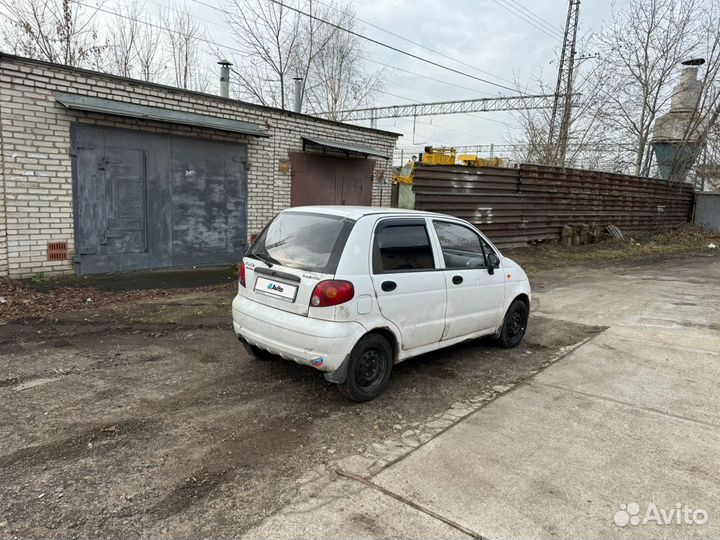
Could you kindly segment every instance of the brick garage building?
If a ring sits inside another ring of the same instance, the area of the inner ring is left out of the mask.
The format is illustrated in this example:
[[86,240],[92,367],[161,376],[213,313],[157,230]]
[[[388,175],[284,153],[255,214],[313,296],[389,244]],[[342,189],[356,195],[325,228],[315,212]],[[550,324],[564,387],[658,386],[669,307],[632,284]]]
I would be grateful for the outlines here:
[[35,274],[91,273],[151,268],[231,263],[237,261],[252,235],[258,233],[274,214],[294,204],[324,203],[390,205],[391,158],[398,134],[344,124],[215,96],[7,55],[0,55],[0,276],[25,277]]

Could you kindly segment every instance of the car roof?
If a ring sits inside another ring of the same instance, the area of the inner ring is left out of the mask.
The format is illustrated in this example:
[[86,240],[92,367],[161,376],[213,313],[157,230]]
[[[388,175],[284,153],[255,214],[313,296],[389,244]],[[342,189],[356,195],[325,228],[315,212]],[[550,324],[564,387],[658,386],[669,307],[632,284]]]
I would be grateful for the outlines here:
[[441,214],[430,212],[414,210],[395,208],[364,206],[319,205],[315,206],[305,206],[288,208],[283,212],[291,212],[295,211],[340,216],[357,220],[361,217],[369,215],[397,215],[410,216],[414,215],[419,216],[440,216]]

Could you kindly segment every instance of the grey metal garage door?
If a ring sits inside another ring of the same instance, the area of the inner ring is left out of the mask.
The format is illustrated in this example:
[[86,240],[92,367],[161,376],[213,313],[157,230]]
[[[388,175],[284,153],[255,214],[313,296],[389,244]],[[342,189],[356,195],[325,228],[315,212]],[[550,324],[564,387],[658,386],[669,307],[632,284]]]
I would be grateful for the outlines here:
[[73,161],[77,273],[84,274],[162,267],[231,264],[239,260],[246,246],[246,202],[247,190],[245,145],[82,125],[74,125],[73,130]]

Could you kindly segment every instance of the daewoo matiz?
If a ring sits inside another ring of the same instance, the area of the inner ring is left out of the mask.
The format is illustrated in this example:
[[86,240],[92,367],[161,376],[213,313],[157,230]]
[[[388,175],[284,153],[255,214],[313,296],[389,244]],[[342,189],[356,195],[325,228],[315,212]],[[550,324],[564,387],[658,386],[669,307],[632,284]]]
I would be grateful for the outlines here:
[[503,256],[475,227],[460,219],[436,213],[369,207],[317,206],[292,208],[277,215],[248,250],[239,269],[239,288],[232,305],[234,332],[253,354],[262,360],[276,355],[323,371],[326,379],[337,384],[342,394],[355,401],[367,401],[377,396],[386,387],[394,364],[414,356],[485,335],[494,335],[505,348],[520,344],[527,327],[531,293],[526,273],[512,260]]

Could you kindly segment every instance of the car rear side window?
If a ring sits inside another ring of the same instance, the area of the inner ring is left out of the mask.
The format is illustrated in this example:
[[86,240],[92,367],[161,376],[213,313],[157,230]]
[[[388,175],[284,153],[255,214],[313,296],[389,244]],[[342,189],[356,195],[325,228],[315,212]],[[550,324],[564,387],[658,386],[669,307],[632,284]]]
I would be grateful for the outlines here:
[[246,256],[255,257],[268,263],[304,270],[332,274],[336,272],[339,259],[355,221],[343,217],[305,212],[282,212],[265,228],[248,251]]
[[403,223],[399,220],[386,224],[381,223],[376,230],[375,235],[373,253],[373,273],[405,272],[412,271],[430,270],[435,268],[432,249],[424,222]]
[[477,268],[486,266],[486,261],[484,249],[487,244],[477,233],[467,227],[454,223],[439,221],[435,221],[434,225],[441,246],[446,269]]

